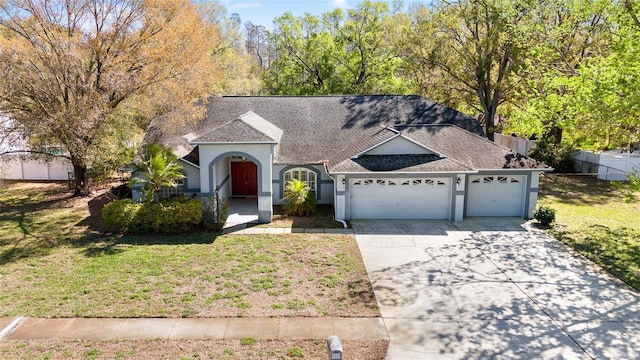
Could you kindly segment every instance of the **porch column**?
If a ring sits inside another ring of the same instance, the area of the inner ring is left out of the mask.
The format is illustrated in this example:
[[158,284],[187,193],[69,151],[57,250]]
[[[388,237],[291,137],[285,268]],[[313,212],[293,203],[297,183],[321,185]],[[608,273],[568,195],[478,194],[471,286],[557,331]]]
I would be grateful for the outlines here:
[[272,194],[266,195],[262,195],[262,194],[258,196],[258,221],[261,223],[269,223],[272,221],[273,213]]
[[273,189],[272,191],[273,183],[273,165],[272,167],[274,146],[270,146],[270,152],[264,152],[258,155],[261,170],[258,176],[262,177],[260,182],[259,180],[258,203],[258,221],[261,223],[268,223],[272,222],[273,212]]

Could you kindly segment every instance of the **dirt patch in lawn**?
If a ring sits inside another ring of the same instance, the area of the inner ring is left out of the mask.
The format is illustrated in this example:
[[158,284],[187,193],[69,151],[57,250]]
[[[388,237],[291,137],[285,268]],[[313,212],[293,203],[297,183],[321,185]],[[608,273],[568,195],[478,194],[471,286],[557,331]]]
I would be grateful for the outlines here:
[[342,224],[334,219],[334,209],[332,205],[321,204],[323,205],[318,205],[314,214],[307,216],[290,216],[286,214],[282,206],[278,205],[274,206],[274,213],[271,223],[258,225],[258,227],[289,228],[343,228]]

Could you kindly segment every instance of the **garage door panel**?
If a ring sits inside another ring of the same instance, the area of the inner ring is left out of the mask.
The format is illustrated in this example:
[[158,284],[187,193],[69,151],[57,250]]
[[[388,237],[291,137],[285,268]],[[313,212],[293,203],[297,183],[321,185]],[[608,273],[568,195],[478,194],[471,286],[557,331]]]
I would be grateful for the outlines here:
[[522,216],[523,212],[524,194],[525,176],[521,175],[516,176],[488,175],[486,176],[471,176],[468,190],[467,205],[467,216]]
[[451,181],[447,179],[433,179],[423,178],[421,179],[368,179],[352,181],[350,189],[350,206],[352,219],[449,219],[451,192]]

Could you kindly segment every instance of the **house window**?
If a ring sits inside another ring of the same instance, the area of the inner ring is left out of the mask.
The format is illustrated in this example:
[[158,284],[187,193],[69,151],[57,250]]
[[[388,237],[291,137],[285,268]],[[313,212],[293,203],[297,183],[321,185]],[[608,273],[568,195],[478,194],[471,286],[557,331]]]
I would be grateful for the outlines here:
[[317,191],[317,187],[316,174],[315,172],[309,169],[303,168],[294,168],[289,170],[284,173],[284,177],[285,183],[291,181],[295,179],[306,182],[310,189],[315,192]]

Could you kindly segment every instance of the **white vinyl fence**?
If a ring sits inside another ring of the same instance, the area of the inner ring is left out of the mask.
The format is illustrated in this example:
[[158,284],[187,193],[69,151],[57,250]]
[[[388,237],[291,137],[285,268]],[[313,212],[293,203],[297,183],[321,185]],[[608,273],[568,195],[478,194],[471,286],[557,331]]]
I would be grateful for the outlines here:
[[45,161],[33,159],[27,157],[16,155],[4,155],[0,157],[0,179],[11,180],[24,180],[47,181],[65,181],[69,180],[69,172],[73,172],[73,168],[69,159],[57,157],[49,161]]
[[626,151],[622,152],[618,150],[606,151],[608,152],[593,153],[585,151],[578,151],[574,158],[576,161],[576,167],[579,172],[592,174],[597,173],[597,179],[611,181],[623,181],[628,179],[628,176],[636,172],[640,173],[640,154]]

